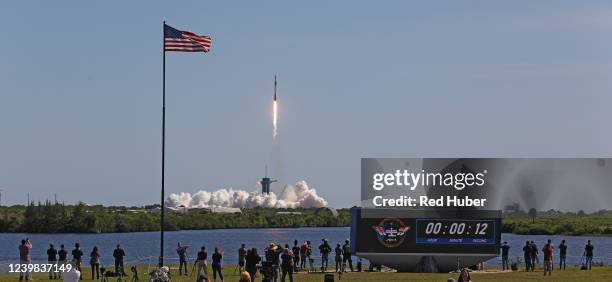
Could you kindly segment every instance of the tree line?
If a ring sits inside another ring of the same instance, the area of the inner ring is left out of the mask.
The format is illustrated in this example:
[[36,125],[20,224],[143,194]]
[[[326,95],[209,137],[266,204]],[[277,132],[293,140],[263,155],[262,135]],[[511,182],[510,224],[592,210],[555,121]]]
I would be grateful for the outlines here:
[[[75,205],[68,205],[47,201],[42,203],[7,207],[0,207],[0,232],[49,233],[101,233],[158,231],[160,227],[159,206],[135,207],[119,207],[89,206],[83,203]],[[228,228],[275,228],[298,227],[327,227],[348,226],[350,220],[349,209],[339,210],[339,216],[335,217],[329,213],[316,214],[313,209],[298,209],[284,210],[260,208],[253,209],[243,209],[241,213],[225,214],[206,212],[166,213],[165,222],[165,230],[177,231],[186,230]],[[281,214],[277,211],[287,211],[292,213]],[[159,208],[156,213],[155,207]]]

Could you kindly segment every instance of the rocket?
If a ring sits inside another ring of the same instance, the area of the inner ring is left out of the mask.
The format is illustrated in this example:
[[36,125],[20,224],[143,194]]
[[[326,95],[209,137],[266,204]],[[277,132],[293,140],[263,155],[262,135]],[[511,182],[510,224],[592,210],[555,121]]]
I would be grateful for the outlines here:
[[277,101],[277,92],[276,94],[277,90],[276,92],[277,86],[277,79],[275,74],[274,89],[274,101]]

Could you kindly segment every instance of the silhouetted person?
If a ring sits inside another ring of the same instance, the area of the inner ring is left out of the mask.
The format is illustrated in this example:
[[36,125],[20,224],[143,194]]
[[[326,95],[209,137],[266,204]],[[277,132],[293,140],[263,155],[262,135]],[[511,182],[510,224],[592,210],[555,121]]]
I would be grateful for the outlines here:
[[501,253],[502,259],[502,266],[503,270],[507,270],[511,269],[509,267],[508,259],[510,246],[509,246],[507,241],[505,241],[501,247],[500,247],[502,251]]
[[256,276],[257,272],[257,265],[261,260],[261,258],[257,252],[257,248],[253,248],[249,251],[248,251],[246,256],[245,257],[245,266],[246,270],[250,275],[253,281],[255,281]]
[[525,270],[526,272],[530,271],[532,267],[531,266],[531,245],[529,241],[526,241],[526,243],[524,247],[523,248],[524,257],[525,265]]
[[99,270],[100,264],[100,256],[101,256],[98,250],[97,246],[94,246],[90,254],[90,256],[91,276],[93,281],[94,279],[94,273],[96,278],[95,279],[99,279],[100,273],[100,268]]
[[345,240],[345,243],[342,248],[343,252],[343,266],[344,264],[345,266],[348,261],[348,265],[352,273],[354,271],[352,263],[352,260],[350,247],[349,240]]
[[240,272],[243,272],[245,269],[245,258],[247,251],[245,245],[246,244],[241,244],[241,248],[238,249],[238,263]]
[[200,251],[197,254],[196,264],[197,268],[196,272],[198,277],[200,276],[202,271],[206,275],[204,276],[208,277],[207,264],[207,254],[205,246],[202,246]]
[[[58,268],[66,265],[67,261],[68,252],[67,251],[65,248],[64,244],[61,244],[60,249],[58,252]],[[63,271],[59,271],[58,274],[58,278],[61,279],[63,274]]]
[[[83,253],[81,249],[80,250],[80,245],[79,243],[75,243],[75,249],[72,250],[73,262],[74,265],[77,270],[82,273],[82,271],[81,266]],[[80,275],[80,280],[82,280],[82,275]]]
[[321,271],[324,272],[327,270],[329,259],[329,254],[332,250],[331,247],[326,239],[322,239],[322,243],[319,247],[319,249],[321,256]]
[[294,240],[294,244],[292,248],[293,257],[294,263],[294,272],[297,272],[300,262],[300,257],[301,249],[299,245],[297,240]]
[[57,279],[57,275],[59,273],[55,271],[59,269],[54,268],[57,267],[57,250],[55,249],[53,244],[50,244],[50,246],[48,250],[47,249],[48,262],[51,266],[48,273],[49,279]]
[[567,245],[565,244],[565,240],[562,240],[560,245],[558,246],[559,250],[559,258],[560,256],[559,263],[559,269],[561,269],[565,270],[566,268],[566,261],[567,249]]
[[594,252],[592,251],[594,250],[594,246],[592,245],[591,240],[588,240],[587,244],[585,247],[584,255],[585,257],[585,264],[590,271],[591,269]]
[[286,276],[288,276],[290,282],[293,282],[293,255],[289,249],[285,248],[281,256],[282,261],[281,265],[281,269],[282,273],[281,280],[283,282],[285,282]]
[[117,245],[115,250],[113,251],[113,255],[115,262],[115,271],[117,274],[122,273],[120,274],[125,275],[124,267],[124,263],[125,251],[119,246],[121,245]]
[[187,264],[187,248],[190,246],[182,246],[180,242],[178,242],[176,251],[179,256],[179,275],[183,275],[183,266],[185,275],[188,275]]
[[214,252],[212,256],[212,265],[213,277],[213,281],[216,282],[217,272],[219,276],[221,281],[222,282],[223,282],[222,265],[222,255],[219,249],[220,248],[215,248]]
[[307,254],[308,246],[306,241],[301,247],[300,250],[300,259],[301,259],[300,263],[300,267],[301,269],[305,269],[306,267]]
[[539,252],[538,248],[534,241],[532,241],[530,242],[531,248],[531,265],[532,269],[530,270],[534,271],[535,270],[535,266],[539,264],[539,257],[538,259]]
[[340,243],[338,243],[334,251],[335,251],[335,264],[336,272],[341,272],[342,270],[342,249]]

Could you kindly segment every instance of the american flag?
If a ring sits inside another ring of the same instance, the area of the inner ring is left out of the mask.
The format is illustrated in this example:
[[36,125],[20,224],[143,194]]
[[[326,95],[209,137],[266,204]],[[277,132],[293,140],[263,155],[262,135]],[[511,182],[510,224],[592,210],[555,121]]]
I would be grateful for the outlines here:
[[164,51],[189,52],[208,52],[210,49],[212,40],[210,36],[201,36],[188,31],[181,31],[167,25],[164,25]]

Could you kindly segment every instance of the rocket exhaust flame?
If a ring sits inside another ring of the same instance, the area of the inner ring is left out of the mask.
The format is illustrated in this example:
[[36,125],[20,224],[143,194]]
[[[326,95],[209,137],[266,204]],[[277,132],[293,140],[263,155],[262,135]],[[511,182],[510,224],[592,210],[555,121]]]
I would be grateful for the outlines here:
[[273,137],[275,140],[278,134],[277,127],[277,117],[278,119],[277,111],[278,107],[277,105],[277,101],[273,101]]

